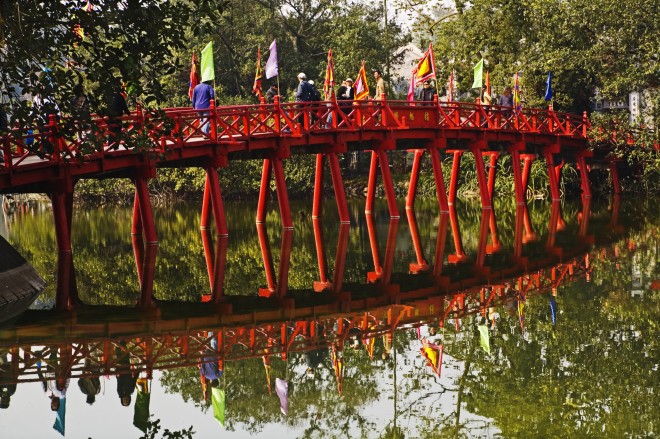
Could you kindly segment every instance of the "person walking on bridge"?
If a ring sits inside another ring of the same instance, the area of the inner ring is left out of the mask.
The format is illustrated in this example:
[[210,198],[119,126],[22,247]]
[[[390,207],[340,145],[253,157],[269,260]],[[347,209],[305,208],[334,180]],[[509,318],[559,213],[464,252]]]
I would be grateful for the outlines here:
[[380,70],[377,69],[373,71],[374,77],[376,81],[376,89],[375,94],[373,99],[376,100],[381,100],[386,95],[384,79],[383,78]]
[[194,88],[192,98],[192,107],[197,110],[200,117],[201,131],[207,135],[210,131],[210,125],[208,116],[210,113],[210,101],[215,98],[213,85],[211,80],[200,83]]

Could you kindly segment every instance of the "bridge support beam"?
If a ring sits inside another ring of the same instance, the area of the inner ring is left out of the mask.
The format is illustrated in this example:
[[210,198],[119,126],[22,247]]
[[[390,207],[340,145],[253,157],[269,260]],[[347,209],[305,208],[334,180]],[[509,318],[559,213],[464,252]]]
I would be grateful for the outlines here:
[[396,201],[393,182],[389,166],[389,161],[386,152],[382,149],[372,150],[372,156],[369,175],[367,193],[367,197],[365,209],[365,213],[369,214],[373,212],[374,207],[376,184],[376,174],[378,166],[380,165],[382,178],[390,215],[391,219],[396,219],[400,218],[399,210]]
[[[449,209],[448,204],[448,200],[443,175],[440,156],[440,152],[434,147],[428,149],[432,165],[437,197],[439,208],[441,213],[447,213]],[[406,210],[413,210],[415,201],[422,158],[425,151],[424,149],[415,149],[408,194],[406,198]]]
[[483,160],[482,151],[487,148],[486,142],[480,141],[474,144],[470,147],[475,159],[475,166],[480,192],[482,207],[482,209],[492,209],[492,201],[490,195],[489,196],[488,184],[485,173],[485,166]]
[[544,152],[546,163],[548,177],[550,186],[551,198],[553,202],[561,200],[561,196],[559,186],[558,175],[557,170],[555,166],[554,159],[554,154],[550,149],[546,148]]
[[266,218],[266,207],[268,199],[271,171],[275,174],[276,191],[279,205],[282,224],[283,229],[288,230],[292,230],[293,226],[288,196],[283,168],[282,159],[278,158],[264,159],[256,220],[257,224],[264,223]]
[[488,191],[491,201],[494,195],[495,181],[498,161],[500,153],[496,152],[490,152],[486,154],[490,157],[488,173]]
[[525,189],[523,185],[521,168],[520,167],[520,152],[516,149],[511,150],[512,166],[514,181],[516,204],[518,205],[522,205],[526,203],[526,198]]
[[327,156],[329,164],[333,185],[334,192],[341,224],[350,224],[350,220],[343,181],[338,158],[336,153],[329,153],[327,154],[317,154],[316,158],[315,179],[312,216],[314,218],[320,218],[322,214],[323,188],[324,170],[324,156]]
[[577,166],[578,166],[581,178],[581,182],[582,196],[588,198],[592,198],[591,185],[590,187],[589,172],[588,166],[586,163],[585,156],[581,154],[577,158]]

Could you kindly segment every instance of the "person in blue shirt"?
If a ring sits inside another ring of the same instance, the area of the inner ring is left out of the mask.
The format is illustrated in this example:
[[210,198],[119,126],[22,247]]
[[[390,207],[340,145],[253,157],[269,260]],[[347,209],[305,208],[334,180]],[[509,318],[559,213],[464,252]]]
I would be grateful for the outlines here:
[[212,81],[206,81],[199,84],[194,88],[192,98],[192,107],[197,110],[200,117],[201,128],[202,132],[208,134],[210,130],[210,124],[207,116],[210,114],[209,108],[211,99],[214,99],[214,90],[212,85]]

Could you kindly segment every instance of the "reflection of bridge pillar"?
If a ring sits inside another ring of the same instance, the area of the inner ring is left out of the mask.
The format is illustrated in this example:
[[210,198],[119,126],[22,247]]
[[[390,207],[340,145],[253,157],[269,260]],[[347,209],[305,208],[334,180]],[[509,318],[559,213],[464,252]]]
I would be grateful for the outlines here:
[[275,176],[276,189],[280,211],[282,226],[285,229],[293,229],[293,225],[291,215],[290,208],[282,162],[282,158],[274,158],[272,159],[264,159],[259,199],[258,204],[256,222],[261,223],[265,222],[266,216],[266,208],[268,197],[271,172],[271,168]]
[[490,218],[492,217],[492,213],[491,209],[482,209],[480,224],[480,228],[479,237],[477,248],[477,254],[475,264],[478,269],[483,269],[485,265],[485,259],[487,251],[487,247],[488,235],[490,224]]
[[462,262],[466,260],[466,256],[463,250],[461,237],[456,210],[454,205],[450,204],[449,215],[450,222],[453,239],[454,243],[455,253],[448,256],[448,263],[457,263]]
[[348,224],[342,224],[340,227],[337,247],[333,277],[334,277],[333,288],[333,292],[336,293],[340,292],[343,284],[343,280],[344,276],[348,242],[350,228]]
[[73,196],[73,187],[70,191],[59,187],[59,189],[50,194],[58,251],[58,269],[57,288],[55,306],[57,310],[67,310],[71,308],[78,299],[77,294],[77,288],[75,280],[75,273],[73,267],[73,259],[71,243],[71,232]]
[[589,170],[585,160],[585,154],[580,154],[577,158],[577,166],[578,166],[581,178],[581,182],[582,196],[589,198],[592,196],[591,188],[589,178]]
[[439,218],[436,242],[434,258],[433,275],[438,277],[442,274],[442,270],[444,261],[445,250],[447,233],[447,228],[449,220],[449,215],[441,212]]
[[415,274],[428,270],[428,265],[423,255],[423,251],[420,239],[418,227],[414,211],[412,210],[406,210],[406,214],[408,221],[412,242],[417,262],[409,264],[409,272]]
[[497,252],[501,250],[502,245],[499,239],[495,210],[491,208],[491,214],[489,220],[489,227],[491,235],[491,239],[492,245],[486,247],[487,254],[492,254]]
[[282,240],[281,244],[278,276],[276,280],[274,273],[274,267],[266,227],[264,223],[258,223],[257,228],[267,281],[267,289],[259,289],[259,295],[263,297],[275,297],[281,300],[285,298],[288,286],[288,276],[293,235],[293,230],[285,228],[282,232]]
[[205,166],[206,177],[200,224],[200,228],[205,229],[209,228],[209,218],[211,211],[216,225],[216,234],[222,236],[227,236],[228,232],[224,207],[217,169],[214,165]]
[[558,228],[559,220],[561,216],[561,207],[559,201],[553,201],[551,207],[551,212],[549,226],[549,230],[547,242],[547,247],[551,248],[555,246],[556,237],[556,233]]
[[395,195],[393,182],[389,166],[389,161],[386,152],[383,147],[372,151],[372,157],[370,167],[370,172],[368,181],[367,196],[365,208],[365,213],[370,214],[374,209],[374,205],[376,186],[376,177],[377,167],[380,166],[384,189],[391,219],[401,218],[400,217]]
[[315,179],[312,218],[320,218],[322,213],[323,187],[324,165],[323,161],[324,155],[327,156],[331,173],[333,183],[333,187],[339,215],[341,223],[350,223],[350,218],[348,212],[348,208],[346,200],[345,191],[338,158],[336,153],[330,153],[326,154],[317,154],[316,158]]
[[452,168],[449,191],[448,196],[448,205],[454,205],[456,201],[457,192],[458,184],[458,180],[460,176],[460,164],[463,151],[453,151],[453,155]]
[[[153,297],[153,283],[155,271],[155,262],[157,251],[158,242],[153,214],[151,206],[147,180],[156,176],[154,166],[137,170],[132,179],[136,189],[134,203],[132,231],[134,247],[134,253],[136,257],[136,262],[140,287],[140,306],[151,306]],[[137,237],[142,233],[146,242],[143,257],[141,257],[141,251],[137,246],[142,247],[143,243],[142,239]]]
[[395,218],[389,220],[388,233],[385,251],[382,266],[381,263],[378,248],[378,242],[375,224],[375,220],[372,215],[366,215],[367,226],[374,265],[374,272],[367,273],[367,281],[370,283],[380,282],[378,283],[385,285],[389,283],[392,271],[396,244],[396,237],[399,221]]
[[614,195],[618,195],[622,193],[622,189],[618,170],[617,166],[617,162],[614,160],[609,160],[608,165],[610,172]]
[[218,304],[224,302],[224,282],[228,241],[228,236],[217,236],[214,250],[213,245],[213,238],[209,230],[202,230],[202,239],[209,280],[211,295],[210,300],[214,303]]
[[522,257],[523,231],[524,221],[524,211],[525,205],[521,204],[516,205],[515,228],[514,235],[513,256],[513,260],[519,262]]
[[[317,215],[312,217],[313,228],[319,273],[319,282],[314,282],[314,291],[320,292],[331,286],[327,276],[327,261],[325,253],[325,243],[323,235],[322,221]],[[318,166],[318,161],[321,154],[317,154],[317,164]],[[317,165],[317,177],[319,168]]]

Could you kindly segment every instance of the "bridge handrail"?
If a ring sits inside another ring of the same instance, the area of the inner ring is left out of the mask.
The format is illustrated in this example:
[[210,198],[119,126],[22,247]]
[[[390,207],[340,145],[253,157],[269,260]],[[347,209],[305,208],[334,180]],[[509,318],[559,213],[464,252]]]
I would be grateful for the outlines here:
[[[58,120],[53,116],[48,124],[41,126],[14,128],[3,138],[2,147],[5,157],[12,157],[0,167],[11,170],[16,167],[78,159],[84,161],[113,152],[118,145],[106,143],[102,148],[84,155],[82,146],[86,139],[111,134],[111,123],[123,125],[123,138],[128,139],[140,136],[142,149],[161,153],[168,147],[191,146],[207,142],[234,143],[264,136],[285,137],[333,131],[359,130],[408,129],[413,127],[412,120],[417,119],[413,128],[496,130],[572,137],[586,140],[590,125],[586,113],[582,116],[545,109],[527,108],[515,112],[512,108],[477,103],[436,101],[432,102],[383,100],[341,101],[332,100],[315,102],[280,102],[212,107],[207,110],[210,123],[208,133],[200,122],[200,111],[187,107],[164,108],[160,113],[144,112],[139,106],[131,115],[112,119],[94,114],[89,125],[74,122],[73,129],[63,122],[72,121],[69,115]],[[40,161],[25,161],[32,156],[39,157]]]

